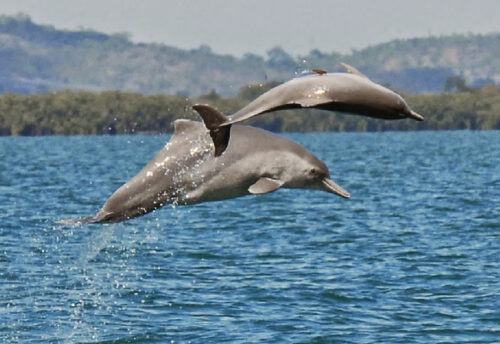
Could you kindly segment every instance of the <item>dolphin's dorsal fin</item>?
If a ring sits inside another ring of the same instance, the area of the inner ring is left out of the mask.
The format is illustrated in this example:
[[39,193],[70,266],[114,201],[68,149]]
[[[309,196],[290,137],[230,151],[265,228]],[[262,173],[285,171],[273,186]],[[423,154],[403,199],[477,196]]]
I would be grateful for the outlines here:
[[230,134],[230,129],[231,125],[219,127],[223,122],[227,121],[227,117],[216,109],[208,105],[204,104],[197,104],[192,107],[202,118],[206,128],[210,130],[210,135],[213,141],[215,149],[215,157],[220,156],[225,150],[229,142]]
[[348,65],[350,64],[344,63],[342,61],[341,65],[348,73],[352,74],[368,79],[368,77],[362,73],[357,69],[355,67]]
[[263,194],[267,193],[272,192],[280,188],[283,184],[283,182],[278,180],[266,177],[261,177],[258,181],[249,187],[248,191],[252,194]]
[[313,72],[319,75],[322,75],[327,73],[327,71],[322,69],[312,69],[312,73]]

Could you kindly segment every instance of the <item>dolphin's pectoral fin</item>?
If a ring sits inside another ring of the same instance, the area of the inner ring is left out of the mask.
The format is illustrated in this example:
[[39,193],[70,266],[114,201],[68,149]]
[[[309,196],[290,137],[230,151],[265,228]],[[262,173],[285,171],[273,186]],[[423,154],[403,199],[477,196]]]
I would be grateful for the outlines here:
[[192,107],[202,118],[206,128],[210,130],[210,135],[213,141],[215,149],[215,157],[220,156],[225,150],[229,142],[230,134],[230,125],[220,127],[220,125],[228,121],[227,117],[216,109],[208,105],[202,104],[197,104]]
[[357,69],[354,67],[342,62],[341,65],[348,73],[352,74],[357,75],[364,78],[369,79],[367,76],[362,73]]
[[272,192],[280,188],[283,184],[284,183],[278,180],[265,177],[261,177],[258,181],[249,187],[248,191],[252,194],[263,194],[267,193]]

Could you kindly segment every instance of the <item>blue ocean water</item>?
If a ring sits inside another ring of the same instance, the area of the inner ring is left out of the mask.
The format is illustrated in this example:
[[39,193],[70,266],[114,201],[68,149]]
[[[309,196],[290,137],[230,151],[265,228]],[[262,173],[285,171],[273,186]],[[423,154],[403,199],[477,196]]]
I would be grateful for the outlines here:
[[349,201],[320,191],[282,190],[270,194],[184,207],[167,206],[152,214],[123,223],[74,227],[53,225],[55,220],[93,215],[114,190],[135,174],[167,142],[168,136],[0,137],[0,341],[7,343],[419,343],[492,343],[500,341],[500,132],[457,132],[319,133],[285,135],[307,147],[327,164],[334,180],[352,194]]

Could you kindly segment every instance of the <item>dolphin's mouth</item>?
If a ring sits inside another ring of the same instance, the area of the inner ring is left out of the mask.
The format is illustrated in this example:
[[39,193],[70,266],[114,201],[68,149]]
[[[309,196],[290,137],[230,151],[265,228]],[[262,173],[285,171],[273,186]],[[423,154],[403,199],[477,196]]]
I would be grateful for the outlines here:
[[421,115],[411,110],[410,109],[409,117],[418,121],[423,121],[424,119],[425,118]]
[[338,195],[344,198],[350,198],[350,194],[344,189],[330,179],[325,177],[322,181],[322,185],[323,185],[325,191]]

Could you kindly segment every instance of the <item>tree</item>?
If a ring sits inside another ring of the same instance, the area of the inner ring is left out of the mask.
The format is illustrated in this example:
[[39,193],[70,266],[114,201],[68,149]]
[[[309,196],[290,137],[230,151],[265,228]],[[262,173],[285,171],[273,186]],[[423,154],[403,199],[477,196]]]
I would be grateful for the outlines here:
[[446,80],[444,90],[446,92],[454,92],[452,91],[463,92],[470,91],[470,88],[466,86],[466,84],[465,79],[461,76],[456,75],[452,76],[449,76]]

